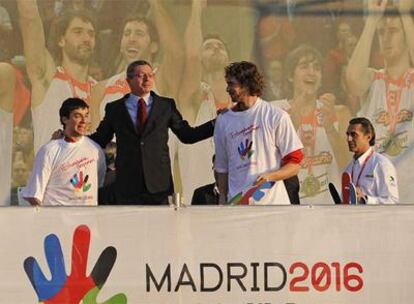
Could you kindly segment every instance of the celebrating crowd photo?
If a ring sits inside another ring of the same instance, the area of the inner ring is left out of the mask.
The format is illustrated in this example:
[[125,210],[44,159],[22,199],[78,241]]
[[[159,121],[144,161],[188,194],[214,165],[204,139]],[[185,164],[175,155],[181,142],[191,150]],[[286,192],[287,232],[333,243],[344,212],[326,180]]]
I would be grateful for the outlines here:
[[278,205],[301,204],[309,205],[360,204],[408,204],[414,202],[414,188],[409,186],[414,178],[414,1],[369,0],[303,1],[279,0],[224,1],[214,0],[0,0],[0,188],[0,205],[65,205],[167,205],[179,192],[185,205]]

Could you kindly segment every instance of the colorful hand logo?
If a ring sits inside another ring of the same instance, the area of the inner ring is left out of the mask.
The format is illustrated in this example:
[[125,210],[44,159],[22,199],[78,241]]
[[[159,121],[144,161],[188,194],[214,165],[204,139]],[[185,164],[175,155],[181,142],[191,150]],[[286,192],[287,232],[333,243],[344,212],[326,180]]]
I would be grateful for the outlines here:
[[249,158],[251,157],[251,156],[254,152],[255,151],[251,150],[252,148],[252,141],[249,142],[249,139],[247,139],[246,138],[245,143],[241,142],[238,148],[238,152],[242,160],[245,160],[246,156]]
[[[51,280],[47,280],[37,261],[32,257],[26,258],[24,262],[24,269],[38,297],[39,303],[50,304],[78,304],[83,300],[83,304],[97,304],[96,299],[111,271],[116,259],[117,253],[115,247],[107,247],[100,255],[90,275],[86,277],[86,272],[90,240],[90,231],[87,226],[81,225],[76,228],[73,236],[71,274],[67,276],[65,268],[64,259],[60,243],[58,238],[55,234],[51,234],[46,237],[44,243],[44,248],[47,261],[52,277]],[[102,304],[127,304],[127,299],[124,294],[117,294],[106,301]]]
[[248,189],[245,193],[241,192],[234,196],[230,201],[230,205],[249,205],[250,201],[251,196],[255,202],[259,202],[265,195],[265,191],[264,190],[272,188],[272,186],[276,183],[272,181],[267,181],[262,184],[258,185],[256,185]]
[[80,171],[79,174],[79,179],[77,174],[74,174],[70,181],[72,185],[75,189],[75,191],[79,191],[81,189],[84,191],[82,192],[86,192],[90,189],[91,185],[92,184],[86,184],[88,180],[89,176],[87,174],[84,179],[83,176],[83,171]]

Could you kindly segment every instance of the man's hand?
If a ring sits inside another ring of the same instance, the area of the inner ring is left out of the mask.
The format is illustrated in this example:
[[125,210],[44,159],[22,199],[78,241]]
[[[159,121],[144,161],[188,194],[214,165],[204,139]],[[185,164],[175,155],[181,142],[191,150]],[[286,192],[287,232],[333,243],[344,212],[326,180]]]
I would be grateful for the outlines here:
[[25,198],[25,200],[27,200],[30,204],[31,206],[38,207],[42,204],[41,203],[38,199],[31,197],[29,198]]
[[[90,232],[87,226],[83,225],[76,228],[73,238],[71,270],[71,274],[68,277],[65,270],[64,258],[59,240],[56,235],[51,234],[46,237],[44,243],[45,254],[51,275],[51,281],[46,278],[37,261],[32,257],[28,257],[24,262],[24,269],[38,297],[39,302],[47,304],[72,303],[75,304],[82,302],[85,304],[96,304],[96,297],[106,281],[110,273],[115,262],[117,253],[115,247],[107,247],[100,255],[90,275],[86,277],[86,272],[90,240]],[[104,303],[109,304],[124,304],[128,302],[124,294],[117,294]]]
[[366,197],[364,193],[363,192],[360,187],[356,187],[357,200],[358,204],[366,204]]
[[266,173],[259,175],[253,185],[254,186],[260,186],[265,183],[269,181],[272,181],[271,176],[269,173]]
[[333,124],[335,120],[335,107],[336,99],[335,95],[334,95],[330,93],[325,93],[319,97],[319,109],[322,115],[321,120],[321,125],[326,128],[327,127],[333,127]]
[[[368,13],[370,17],[370,18],[374,18],[377,21],[382,18],[383,15],[388,2],[388,0],[368,0]],[[401,1],[398,2],[405,2],[405,0]]]

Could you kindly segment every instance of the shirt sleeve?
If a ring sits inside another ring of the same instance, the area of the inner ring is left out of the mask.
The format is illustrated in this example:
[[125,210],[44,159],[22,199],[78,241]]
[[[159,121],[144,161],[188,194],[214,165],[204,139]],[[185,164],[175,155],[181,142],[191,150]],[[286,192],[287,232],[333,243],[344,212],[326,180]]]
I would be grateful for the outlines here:
[[291,152],[284,157],[283,157],[282,161],[282,165],[284,165],[288,163],[299,164],[300,164],[304,157],[302,150],[296,150],[292,152]]
[[97,143],[103,148],[112,140],[115,132],[113,125],[113,120],[115,119],[112,114],[114,110],[114,106],[109,103],[105,107],[105,114],[103,119],[96,130],[93,134],[89,135],[90,136],[88,137]]
[[228,160],[225,141],[225,138],[223,122],[224,115],[220,115],[217,119],[214,132],[215,155],[215,171],[219,173],[228,173]]
[[397,204],[399,200],[398,186],[397,181],[396,170],[391,161],[383,162],[378,163],[376,170],[375,175],[377,179],[376,183],[377,185],[378,196],[373,196],[367,195],[366,204]]
[[278,122],[275,122],[276,126],[275,135],[275,139],[276,145],[279,150],[282,157],[283,158],[290,153],[294,151],[302,149],[303,147],[302,143],[299,138],[292,122],[290,118],[289,114],[283,111],[283,112]]
[[41,202],[43,202],[44,196],[52,171],[52,162],[46,146],[43,146],[38,152],[35,159],[34,164],[30,178],[27,186],[23,188],[22,195],[25,198],[35,198]]

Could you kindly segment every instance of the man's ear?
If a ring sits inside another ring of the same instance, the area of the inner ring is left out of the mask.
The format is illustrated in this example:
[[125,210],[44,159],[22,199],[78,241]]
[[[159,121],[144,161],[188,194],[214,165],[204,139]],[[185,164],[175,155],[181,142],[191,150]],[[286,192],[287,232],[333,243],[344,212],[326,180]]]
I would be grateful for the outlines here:
[[368,143],[370,143],[372,139],[372,134],[369,133],[364,135],[367,137]]
[[65,44],[65,40],[64,40],[63,36],[59,39],[58,46],[62,48],[63,48]]
[[60,118],[61,123],[65,126],[68,120],[68,118],[63,116],[63,117]]

